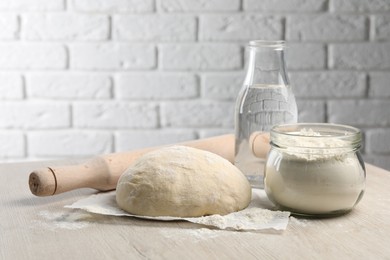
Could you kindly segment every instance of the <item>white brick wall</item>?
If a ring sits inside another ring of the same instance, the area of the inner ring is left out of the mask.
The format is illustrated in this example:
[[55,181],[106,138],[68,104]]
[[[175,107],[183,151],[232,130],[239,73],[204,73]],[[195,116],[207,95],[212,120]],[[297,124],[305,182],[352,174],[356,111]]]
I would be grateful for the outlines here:
[[68,102],[39,101],[18,101],[5,101],[0,103],[0,129],[23,129],[27,131],[37,129],[67,128],[71,127],[70,106]]
[[251,11],[270,12],[292,13],[299,12],[309,12],[326,11],[327,0],[291,0],[287,1],[273,0],[264,0],[260,1],[256,0],[243,0],[244,10],[248,11],[253,10]]
[[286,39],[289,41],[333,41],[354,41],[365,40],[367,31],[366,24],[366,18],[364,15],[330,14],[301,14],[295,15],[287,16],[287,24]]
[[70,6],[72,11],[94,13],[98,12],[105,13],[128,13],[126,12],[135,13],[139,13],[150,12],[154,11],[154,4],[155,6],[154,0],[67,0],[67,4]]
[[308,98],[363,98],[366,94],[366,75],[363,73],[345,71],[347,72],[331,71],[319,71],[310,72],[304,71],[306,72],[290,72],[290,78],[293,83],[294,81],[294,92],[297,97]]
[[213,70],[236,70],[242,68],[242,55],[240,47],[234,44],[218,43],[208,44],[188,43],[182,44],[176,43],[178,44],[162,44],[159,49],[160,67],[164,70],[198,70],[202,71]]
[[[79,72],[67,73],[57,72],[47,73],[38,72],[36,73],[26,73],[25,77],[26,85],[26,94],[28,98],[53,99],[108,99],[112,98],[112,81],[109,75],[105,75],[104,73],[87,73]],[[1,74],[0,79],[1,81]]]
[[370,80],[370,86],[368,94],[370,98],[390,98],[390,89],[389,85],[390,79],[390,73],[386,72],[373,72],[369,74]]
[[70,69],[91,70],[118,70],[141,69],[153,69],[156,65],[156,52],[154,46],[147,44],[134,44],[126,43],[106,42],[104,43],[80,43],[70,44],[69,49]]
[[169,144],[196,139],[197,135],[194,130],[178,129],[155,129],[151,130],[138,130],[120,131],[115,134],[116,145],[117,149],[122,150],[127,150],[140,149],[140,148],[156,146],[156,144],[161,145]]
[[[109,19],[107,15],[91,15],[79,14],[57,13],[46,14],[36,13],[31,14],[22,14],[22,28],[21,37],[22,39],[34,41],[39,40],[61,40],[65,41],[80,40],[106,40],[109,35]],[[59,28],[63,28],[60,31]]]
[[9,41],[5,43],[0,43],[0,69],[8,70],[13,69],[19,70],[42,69],[46,70],[59,69],[65,69],[67,64],[67,55],[65,47],[60,44],[28,42],[11,42]]
[[370,70],[370,69],[375,70],[390,69],[390,42],[386,42],[370,43],[367,42],[363,43],[354,43],[348,44],[344,43],[340,44],[334,44],[330,45],[330,51],[329,49],[330,57],[329,64],[331,68],[335,69]]
[[14,39],[17,35],[19,25],[18,22],[18,18],[16,15],[12,14],[9,14],[5,13],[7,14],[2,14],[0,17],[0,26],[2,29],[0,32],[0,39],[5,40],[10,39]]
[[3,11],[25,12],[46,11],[59,11],[64,10],[65,4],[63,0],[33,0],[35,1],[27,0],[13,0],[11,1],[0,1],[0,10]]
[[[112,135],[106,131],[100,131],[58,130],[56,131],[32,131],[27,134],[28,150],[28,154],[33,157],[39,158],[40,157],[58,157],[89,156],[92,154],[103,154],[112,152],[113,142]],[[45,141],[43,146],[42,144],[44,139]]]
[[221,15],[209,14],[201,15],[199,19],[199,41],[239,41],[243,40],[248,41],[252,39],[257,39],[261,38],[270,39],[278,39],[282,38],[283,30],[282,21],[281,17],[259,15],[255,14],[251,14],[225,14]]
[[327,58],[326,45],[321,43],[307,43],[303,42],[297,43],[291,42],[289,45],[289,49],[287,53],[287,59],[286,61],[289,71],[300,70],[317,70],[326,69],[327,64]]
[[163,127],[233,127],[234,109],[234,102],[226,101],[213,101],[208,100],[202,101],[194,100],[188,101],[164,102],[161,106],[161,123]]
[[288,41],[287,65],[298,103],[300,122],[328,122],[355,125],[363,130],[365,139],[363,149],[364,159],[390,170],[390,0],[125,0],[14,0],[0,2],[0,161],[52,158],[79,157],[170,143],[232,132],[234,101],[243,81],[245,60],[244,44],[251,39],[284,39]]
[[155,73],[121,73],[116,75],[115,82],[116,89],[115,90],[118,99],[145,100],[158,100],[189,99],[199,97],[199,85],[197,77],[190,73]]
[[9,100],[16,99],[22,99],[24,94],[23,91],[23,79],[20,74],[16,73],[2,73],[4,72],[0,73],[0,101],[2,100],[11,99]]
[[336,100],[328,101],[328,118],[330,122],[337,123],[341,123],[350,124],[368,127],[380,126],[385,127],[390,124],[390,110],[387,108],[390,108],[390,100],[363,100],[351,100],[344,99],[340,100]]
[[73,121],[74,127],[82,128],[105,129],[118,129],[125,128],[123,129],[136,128],[154,128],[158,127],[158,113],[156,104],[141,102],[113,102],[115,101],[99,102],[87,101],[85,102],[78,102],[73,104]]
[[184,0],[157,0],[158,9],[165,12],[189,12],[194,11],[198,12],[223,11],[238,11],[240,7],[240,0],[215,0],[211,1],[203,0],[190,0],[192,1]]
[[23,133],[20,131],[1,131],[0,134],[0,142],[1,144],[0,155],[3,159],[12,158],[24,158],[26,154],[25,153],[25,139]]
[[386,11],[390,11],[390,2],[387,0],[369,0],[371,1],[363,0],[334,0],[330,2],[330,10],[334,11],[347,12],[367,12]]
[[143,41],[153,41],[167,42],[175,41],[173,42],[188,41],[195,41],[196,37],[196,17],[189,15],[167,15],[146,14],[142,15],[115,15],[113,18],[113,38],[116,40]]

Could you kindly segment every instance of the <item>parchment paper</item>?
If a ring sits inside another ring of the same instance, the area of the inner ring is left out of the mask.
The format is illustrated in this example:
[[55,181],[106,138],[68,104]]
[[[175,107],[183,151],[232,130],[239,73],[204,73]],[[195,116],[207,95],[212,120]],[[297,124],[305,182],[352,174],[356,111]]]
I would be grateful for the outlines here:
[[103,193],[99,193],[75,202],[71,205],[64,206],[67,208],[79,209],[98,214],[114,216],[127,216],[152,220],[167,221],[173,221],[182,220],[213,227],[220,229],[250,231],[271,229],[279,231],[285,230],[288,224],[290,212],[284,211],[279,211],[271,210],[273,206],[268,200],[264,191],[265,190],[252,189],[252,199],[250,205],[245,209],[241,211],[222,216],[220,215],[215,215],[200,217],[185,218],[175,217],[154,217],[134,215],[128,213],[119,208],[117,205],[115,197],[115,191]]

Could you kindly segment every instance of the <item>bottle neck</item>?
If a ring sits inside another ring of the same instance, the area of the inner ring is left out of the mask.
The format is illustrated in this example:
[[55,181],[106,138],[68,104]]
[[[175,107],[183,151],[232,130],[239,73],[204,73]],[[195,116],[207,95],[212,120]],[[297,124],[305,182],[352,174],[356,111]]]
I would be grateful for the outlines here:
[[249,55],[246,69],[247,73],[245,78],[244,85],[248,86],[253,85],[289,85],[289,81],[285,64],[285,45],[283,41],[270,42],[258,41],[251,41],[249,45]]

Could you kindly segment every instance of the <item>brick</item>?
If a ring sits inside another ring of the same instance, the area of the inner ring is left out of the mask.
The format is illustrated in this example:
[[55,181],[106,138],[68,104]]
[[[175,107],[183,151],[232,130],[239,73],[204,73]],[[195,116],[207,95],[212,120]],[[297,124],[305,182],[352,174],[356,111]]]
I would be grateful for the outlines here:
[[390,40],[390,15],[376,15],[375,18],[375,39],[378,40]]
[[329,122],[334,123],[348,124],[362,126],[386,126],[390,125],[390,100],[333,100],[328,102],[328,116]]
[[207,138],[216,136],[221,135],[230,134],[234,134],[235,130],[234,129],[234,125],[232,128],[228,128],[208,129],[203,129],[199,130],[199,138]]
[[62,69],[66,67],[67,55],[65,49],[62,45],[55,44],[37,43],[0,43],[0,69]]
[[35,1],[27,0],[13,0],[11,1],[0,1],[0,11],[20,11],[24,12],[37,11],[60,11],[65,9],[65,5],[63,0],[33,0]]
[[334,1],[330,1],[330,9],[335,12],[362,12],[383,11],[390,11],[390,1],[386,0],[369,0],[371,1],[363,0],[332,0]]
[[159,9],[165,12],[187,12],[196,11],[200,12],[215,11],[238,11],[240,8],[240,0],[215,0],[211,1],[203,0],[193,0],[189,1],[185,0],[159,0],[158,5]]
[[242,87],[245,75],[244,72],[239,72],[237,73],[210,73],[202,75],[202,97],[207,99],[226,100],[236,100],[238,93]]
[[104,40],[108,38],[109,34],[109,20],[107,15],[86,15],[63,13],[57,13],[55,14],[28,14],[22,15],[22,33],[21,35],[22,39],[33,40]]
[[390,79],[390,74],[387,72],[371,72],[369,75],[369,89],[368,93],[369,97],[382,98],[390,98],[390,83],[389,85]]
[[298,122],[318,123],[325,122],[325,117],[326,113],[325,106],[325,102],[321,100],[307,100],[297,99],[298,113]]
[[111,133],[99,131],[100,132],[92,131],[66,130],[61,130],[59,131],[35,131],[27,134],[28,146],[28,155],[38,157],[69,157],[92,156],[100,154],[106,154],[112,152],[113,140]]
[[235,41],[256,39],[260,38],[265,39],[282,39],[283,35],[283,28],[282,19],[279,17],[258,15],[254,14],[241,15],[241,14],[222,14],[217,15],[201,15],[199,25],[199,39],[203,41],[217,41],[226,40]]
[[356,72],[347,72],[326,71],[322,72],[290,72],[290,80],[294,93],[297,97],[308,98],[328,98],[363,97],[366,95],[366,78],[365,74]]
[[237,69],[242,67],[242,55],[240,46],[232,44],[225,44],[164,44],[160,46],[160,64],[162,69],[171,70],[169,69],[182,70],[220,70]]
[[157,130],[144,130],[140,131],[134,130],[117,132],[115,136],[115,146],[117,151],[125,151],[157,146],[172,144],[176,144],[182,142],[195,139],[198,137],[194,131],[186,129],[159,129]]
[[327,42],[332,41],[342,41],[365,40],[367,36],[368,29],[366,27],[367,22],[365,17],[361,15],[330,15],[326,14],[324,15],[314,14],[312,15],[292,15],[287,17],[286,39],[292,41],[323,41]]
[[167,127],[232,127],[234,119],[234,102],[218,101],[192,100],[186,100],[188,101],[166,102],[161,105],[161,125]]
[[102,70],[115,69],[121,70],[136,69],[148,69],[156,67],[156,51],[154,46],[147,44],[108,43],[101,43],[97,44],[87,43],[80,43],[70,45],[70,67],[76,69]]
[[100,12],[104,13],[111,12],[119,13],[126,12],[133,13],[150,12],[154,11],[154,0],[73,0],[71,2],[73,9],[79,11],[96,13],[94,12]]
[[243,0],[243,9],[246,11],[260,11],[283,12],[309,12],[307,11],[314,12],[325,11],[327,7],[327,0],[291,0],[287,1],[279,0],[264,0],[260,1],[256,0]]
[[371,43],[365,43],[343,44],[334,44],[330,46],[330,54],[329,63],[331,68],[342,69],[390,69],[390,43]]
[[18,35],[19,27],[18,17],[16,15],[12,14],[1,14],[0,19],[0,29],[1,27],[0,34],[0,39],[4,39],[8,40],[12,39],[16,39]]
[[102,74],[98,74],[76,73],[77,72],[67,73],[60,72],[58,73],[34,73],[26,75],[26,92],[28,97],[37,98],[62,99],[107,99],[112,97],[112,81],[109,76]]
[[198,83],[197,77],[192,74],[166,73],[130,73],[126,74],[117,74],[115,81],[117,97],[121,99],[134,99],[155,100],[174,99],[193,98],[199,96]]
[[0,73],[0,100],[3,99],[22,99],[24,96],[23,84],[23,80],[21,76],[19,74],[15,73]]
[[40,129],[55,128],[70,127],[70,109],[68,104],[59,102],[45,102],[41,101],[37,102],[31,101],[12,101],[0,103],[0,128],[29,129]]
[[113,25],[113,30],[115,39],[121,40],[144,41],[195,41],[196,39],[197,22],[195,16],[173,15],[148,15],[118,15],[114,16]]
[[326,53],[325,46],[321,44],[301,43],[290,43],[286,52],[286,62],[288,70],[313,69],[324,69],[326,66]]
[[366,151],[373,153],[384,154],[389,154],[390,156],[390,129],[371,129],[366,131],[365,137],[366,143]]
[[23,133],[20,131],[1,131],[0,134],[0,158],[20,158],[25,156],[25,152],[24,149],[25,145],[25,141]]
[[145,103],[103,102],[78,102],[73,104],[73,120],[74,126],[82,128],[102,128],[106,129],[127,128],[154,128],[158,126],[158,114],[156,104]]

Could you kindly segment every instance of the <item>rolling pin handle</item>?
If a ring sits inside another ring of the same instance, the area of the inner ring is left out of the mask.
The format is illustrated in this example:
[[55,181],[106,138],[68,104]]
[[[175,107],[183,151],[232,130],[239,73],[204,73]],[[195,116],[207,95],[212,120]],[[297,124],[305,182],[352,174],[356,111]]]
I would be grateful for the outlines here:
[[250,136],[249,143],[250,144],[252,151],[253,155],[259,158],[266,158],[268,153],[270,149],[270,134],[267,132],[255,132]]
[[57,189],[57,180],[54,172],[50,167],[38,170],[32,172],[29,177],[29,186],[32,193],[33,194],[39,196],[50,196],[55,194]]

